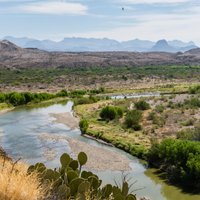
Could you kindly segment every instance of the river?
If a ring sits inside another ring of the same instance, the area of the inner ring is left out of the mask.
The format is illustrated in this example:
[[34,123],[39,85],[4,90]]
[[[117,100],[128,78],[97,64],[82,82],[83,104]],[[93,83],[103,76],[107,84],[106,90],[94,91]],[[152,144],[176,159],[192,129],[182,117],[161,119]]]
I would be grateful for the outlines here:
[[[138,159],[116,148],[108,146],[86,138],[80,135],[80,130],[76,129],[72,130],[64,124],[56,123],[50,113],[59,113],[72,112],[73,103],[70,101],[64,104],[55,104],[50,106],[33,108],[25,107],[18,108],[12,111],[0,115],[0,143],[7,153],[16,159],[21,158],[29,164],[32,164],[38,162],[43,162],[49,167],[54,168],[59,166],[59,158],[62,153],[67,152],[69,153],[71,150],[67,142],[63,140],[56,141],[52,140],[41,140],[40,136],[43,134],[66,136],[75,140],[83,142],[93,146],[116,152],[121,155],[126,156],[130,161],[131,170],[123,173],[126,174],[131,178],[130,182],[137,182],[133,185],[132,189],[138,197],[147,197],[153,200],[196,200],[200,199],[200,195],[187,194],[183,192],[178,188],[167,184],[156,175],[152,169],[147,169],[142,165]],[[103,181],[103,183],[114,183],[115,181],[119,182],[122,178],[122,171],[111,171],[108,170],[104,171],[95,171]],[[51,159],[52,155],[54,159]]]

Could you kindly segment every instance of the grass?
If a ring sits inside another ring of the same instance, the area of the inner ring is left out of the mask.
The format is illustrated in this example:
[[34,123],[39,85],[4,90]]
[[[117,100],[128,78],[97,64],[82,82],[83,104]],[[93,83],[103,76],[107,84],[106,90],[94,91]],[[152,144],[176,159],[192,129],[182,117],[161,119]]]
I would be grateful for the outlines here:
[[[89,126],[87,133],[88,134],[97,138],[103,139],[103,140],[111,143],[117,147],[122,149],[132,154],[132,155],[136,155],[139,156],[137,150],[140,151],[150,147],[150,140],[143,133],[143,131],[132,131],[134,130],[124,128],[122,124],[118,120],[114,120],[109,122],[103,121],[99,119],[99,115],[101,108],[105,106],[106,105],[111,104],[115,101],[109,100],[107,101],[101,101],[93,104],[83,105],[79,105],[74,108],[77,115],[81,118],[87,119]],[[116,100],[117,106],[119,106],[120,105],[118,100],[117,102]],[[124,100],[121,100],[122,103],[121,107],[123,104]],[[130,101],[128,100],[127,99],[126,103]]]
[[0,158],[0,199],[3,200],[39,200],[44,198],[46,189],[42,187],[39,181],[37,174],[33,173],[29,175],[27,174],[27,170],[28,166],[20,162],[13,163],[12,161],[4,159],[5,158]]
[[6,103],[0,103],[0,111],[6,110],[7,109],[11,109],[12,107],[12,106]]

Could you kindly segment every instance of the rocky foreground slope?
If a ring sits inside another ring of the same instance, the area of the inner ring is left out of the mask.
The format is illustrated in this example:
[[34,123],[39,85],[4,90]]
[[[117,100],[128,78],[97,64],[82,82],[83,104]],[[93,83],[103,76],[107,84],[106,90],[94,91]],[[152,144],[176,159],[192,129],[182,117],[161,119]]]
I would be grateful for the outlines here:
[[86,67],[98,66],[102,67],[111,66],[140,66],[163,65],[200,65],[200,49],[195,49],[188,51],[184,53],[175,53],[153,52],[144,53],[132,52],[84,52],[80,53],[62,52],[48,52],[36,49],[27,49],[21,48],[6,40],[0,41],[0,68],[23,68],[46,67],[72,67],[81,66]]

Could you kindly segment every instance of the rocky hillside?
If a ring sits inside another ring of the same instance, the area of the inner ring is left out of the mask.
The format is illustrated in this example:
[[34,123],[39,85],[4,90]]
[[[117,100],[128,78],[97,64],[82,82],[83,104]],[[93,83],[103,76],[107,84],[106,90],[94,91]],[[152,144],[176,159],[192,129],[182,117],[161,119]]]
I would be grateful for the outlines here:
[[102,67],[111,66],[140,66],[163,65],[200,65],[200,49],[196,49],[188,51],[184,53],[175,53],[153,52],[140,53],[132,52],[84,52],[80,53],[64,52],[48,52],[36,49],[31,49],[21,48],[6,40],[0,41],[0,68],[18,68],[51,67],[61,67],[59,68],[68,67],[72,67],[81,66],[86,67],[98,66]]

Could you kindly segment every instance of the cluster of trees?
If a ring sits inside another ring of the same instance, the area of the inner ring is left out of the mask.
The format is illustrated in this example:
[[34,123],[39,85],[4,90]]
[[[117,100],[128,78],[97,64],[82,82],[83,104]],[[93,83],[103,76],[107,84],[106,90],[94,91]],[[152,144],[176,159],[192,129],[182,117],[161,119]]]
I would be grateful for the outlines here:
[[[140,123],[142,119],[142,111],[146,110],[150,108],[150,106],[146,101],[142,100],[141,100],[137,102],[136,101],[135,106],[136,110],[133,110],[127,111],[124,122],[127,128],[132,128],[136,131],[140,130],[142,129],[142,125],[141,127]],[[100,113],[100,117],[104,120],[112,120],[122,118],[124,114],[123,110],[119,107],[113,106],[107,106],[103,108]]]
[[163,140],[160,144],[153,144],[151,149],[150,149],[148,157],[149,161],[149,164],[157,167],[161,167],[166,173],[170,181],[177,182],[181,183],[192,188],[195,188],[200,189],[200,143],[198,142],[191,141],[185,140],[165,139],[167,140]]
[[38,103],[39,102],[51,99],[58,97],[65,97],[69,96],[68,92],[65,90],[61,90],[61,91],[55,94],[47,93],[35,93],[25,92],[21,93],[17,92],[7,93],[0,93],[0,103],[4,103],[3,102],[11,104],[14,106],[24,105],[29,103],[32,102]]
[[[76,90],[68,92],[69,91],[63,90],[62,90],[55,94],[47,93],[35,93],[25,92],[21,93],[17,92],[7,93],[0,93],[0,103],[8,103],[13,105],[14,106],[24,105],[29,103],[30,102],[40,102],[46,100],[47,100],[58,97],[70,97],[75,99],[75,104],[83,104],[94,103],[98,101],[100,99],[90,94],[97,94],[102,93],[106,90],[103,88],[99,88],[101,89],[89,90]],[[87,97],[82,97],[87,94],[88,94],[91,96]]]
[[12,106],[17,106],[27,104],[30,102],[38,102],[51,99],[57,97],[57,95],[46,93],[33,93],[27,92],[23,93],[13,92],[11,93],[3,94],[2,92],[0,95],[0,103],[4,102],[14,105]]

